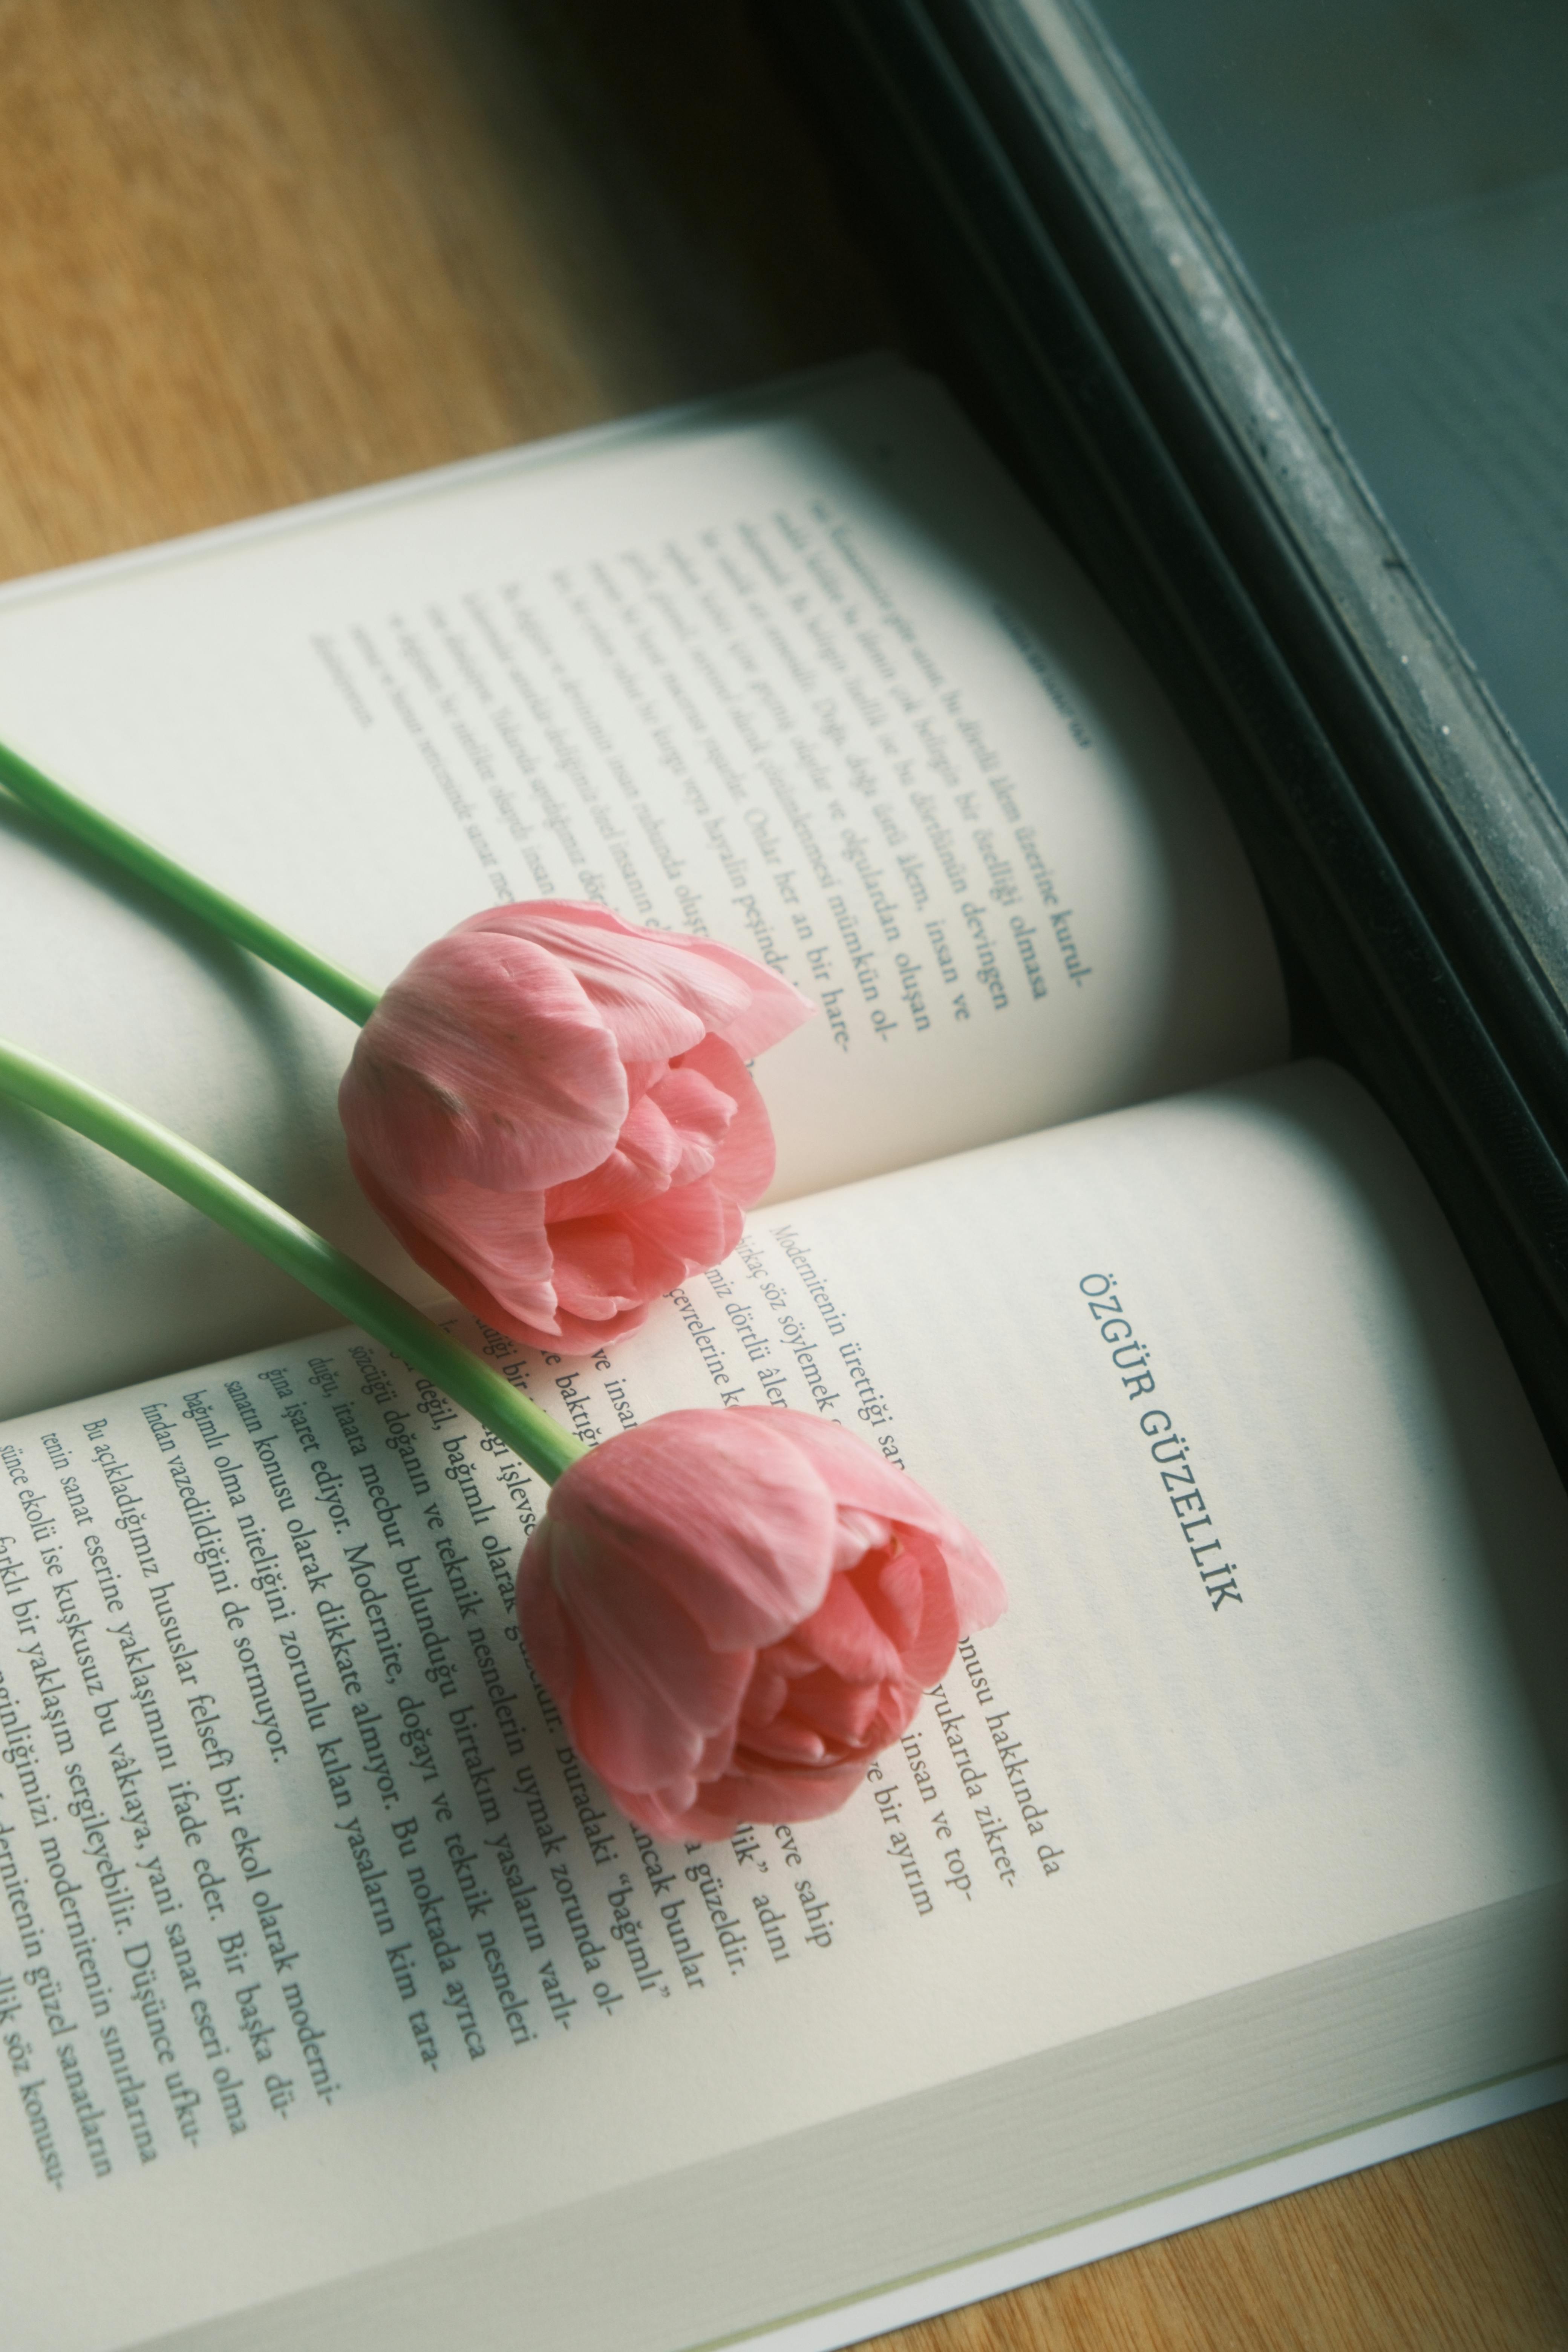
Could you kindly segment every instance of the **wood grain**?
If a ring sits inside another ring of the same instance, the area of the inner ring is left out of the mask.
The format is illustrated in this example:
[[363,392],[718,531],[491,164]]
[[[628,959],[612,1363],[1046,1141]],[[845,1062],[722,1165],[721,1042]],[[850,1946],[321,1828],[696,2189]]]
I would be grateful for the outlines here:
[[873,275],[837,221],[826,180],[736,7],[661,5],[651,13],[599,0],[511,6],[486,0],[0,0],[0,572],[24,572],[158,538],[858,350],[892,333]]
[[1560,2352],[1568,2343],[1568,2108],[1557,2106],[877,2340],[868,2352]]
[[[831,174],[741,7],[731,0],[0,0],[0,574],[63,563],[899,339],[885,281],[843,217]],[[1568,2344],[1568,2111],[1556,2109],[883,2339],[880,2352],[1210,2352],[1264,2345],[1286,2352],[1561,2352]]]

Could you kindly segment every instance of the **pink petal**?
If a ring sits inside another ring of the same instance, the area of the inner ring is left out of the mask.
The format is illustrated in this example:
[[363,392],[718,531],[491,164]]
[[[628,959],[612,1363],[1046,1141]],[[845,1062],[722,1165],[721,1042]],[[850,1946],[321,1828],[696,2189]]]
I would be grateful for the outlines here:
[[613,1214],[553,1223],[549,1229],[555,1289],[563,1310],[589,1318],[616,1314],[635,1304],[640,1308],[700,1270],[721,1261],[740,1238],[742,1214],[704,1181],[640,1202]]
[[837,1575],[858,1569],[868,1555],[890,1554],[898,1540],[890,1521],[842,1504],[837,1508],[835,1538],[834,1568]]
[[721,1039],[711,1037],[680,1057],[679,1070],[699,1072],[732,1104],[730,1120],[718,1145],[712,1170],[714,1187],[744,1209],[762,1198],[773,1180],[776,1153],[771,1121],[759,1090],[736,1051]]
[[605,1347],[639,1329],[647,1318],[648,1306],[640,1304],[598,1318],[580,1317],[559,1306],[556,1310],[557,1336],[548,1345],[565,1357],[593,1355]]
[[743,1011],[750,995],[743,977],[719,971],[692,953],[686,940],[603,919],[606,909],[587,910],[566,902],[539,901],[482,912],[461,929],[520,940],[544,950],[574,977],[626,1061],[668,1058],[698,1044],[710,1028],[721,1028]]
[[870,1684],[903,1673],[900,1650],[877,1623],[849,1576],[843,1574],[834,1575],[819,1607],[797,1631],[795,1642],[811,1651],[820,1663],[846,1680]]
[[572,1182],[552,1187],[544,1196],[546,1221],[553,1225],[616,1214],[647,1198],[652,1191],[665,1189],[665,1182],[650,1169],[647,1158],[636,1157],[617,1146],[596,1169]]
[[[825,1671],[793,1688],[788,1719],[797,1727],[813,1731],[824,1742],[824,1750],[841,1758],[847,1750],[866,1747],[881,1716],[884,1688],[882,1681],[847,1682],[831,1671]],[[748,1753],[756,1743],[747,1740]]]
[[[905,1538],[906,1551],[896,1566],[901,1581],[911,1574],[918,1576],[918,1623],[898,1637],[905,1676],[922,1688],[929,1688],[947,1674],[963,1632],[977,1629],[964,1624],[956,1599],[947,1552],[926,1531],[910,1529]],[[894,1596],[885,1590],[892,1581],[891,1571],[885,1571],[879,1580],[885,1591],[868,1603],[879,1617]],[[900,1622],[908,1622],[908,1591],[898,1591],[897,1612]]]
[[739,951],[711,940],[691,940],[691,952],[729,967],[742,967],[750,987],[751,998],[744,1011],[726,1024],[713,1024],[715,1032],[744,1060],[750,1060],[780,1041],[817,1013],[817,1006],[771,968]]
[[940,1548],[922,1531],[910,1529],[888,1544],[857,1573],[857,1587],[872,1615],[901,1652],[918,1633],[925,1609],[921,1567],[913,1547],[922,1547],[941,1567]]
[[819,1671],[821,1661],[799,1638],[798,1633],[793,1633],[768,1645],[762,1654],[766,1659],[769,1669],[782,1677],[787,1685]]
[[587,1319],[601,1319],[633,1306],[641,1307],[683,1280],[692,1264],[683,1254],[669,1251],[657,1235],[645,1233],[634,1209],[617,1215],[574,1220],[556,1224],[551,1230],[554,1285],[560,1303],[567,1311]]
[[785,1704],[790,1685],[785,1677],[771,1666],[772,1650],[758,1654],[740,1718],[742,1734],[764,1727],[774,1719]]
[[[520,936],[548,947],[569,962],[629,1061],[672,1055],[696,1044],[703,1032],[716,1033],[748,1060],[790,1033],[816,1010],[787,981],[743,952],[719,943],[637,927],[591,902],[539,901],[484,911],[471,924]],[[696,1015],[700,1027],[676,1037],[680,1009]]]
[[548,1346],[558,1334],[556,1295],[552,1277],[553,1258],[542,1221],[542,1199],[537,1194],[499,1192],[458,1183],[432,1197],[407,1199],[386,1191],[373,1170],[350,1150],[351,1168],[371,1202],[413,1258],[483,1320],[516,1338]]
[[547,1515],[537,1524],[525,1545],[517,1573],[515,1596],[521,1628],[531,1662],[563,1708],[570,1709],[578,1677],[581,1654],[579,1644],[554,1589],[550,1565],[559,1531]]
[[[699,1833],[686,1825],[695,1816],[693,1810],[701,1793],[694,1779],[655,1791],[637,1791],[606,1782],[608,1792],[620,1811],[656,1838],[674,1842],[696,1838]],[[728,1834],[727,1831],[716,1829],[710,1833],[717,1837]]]
[[429,1191],[459,1179],[504,1189],[540,1191],[587,1171],[612,1149],[628,1109],[626,1082],[613,1039],[568,968],[525,940],[459,932],[434,942],[389,987],[361,1034],[339,1094],[340,1111],[351,1148],[394,1188]]
[[743,1229],[743,1213],[731,1202],[721,1194],[710,1180],[700,1180],[642,1202],[625,1213],[624,1221],[647,1246],[664,1250],[681,1263],[679,1279],[721,1263],[740,1239]]
[[827,1738],[832,1753],[840,1756],[857,1752],[866,1761],[899,1736],[916,1714],[923,1696],[918,1685],[900,1678],[872,1685],[842,1685],[835,1692],[827,1677],[819,1695],[813,1689],[803,1718],[819,1725]]
[[521,1628],[531,1653],[536,1623],[548,1642],[553,1630],[549,1604],[540,1607],[542,1589],[548,1586],[571,1630],[575,1670],[565,1705],[574,1746],[596,1772],[619,1785],[647,1790],[695,1771],[711,1756],[716,1734],[725,1760],[752,1664],[749,1651],[716,1652],[705,1642],[679,1601],[626,1561],[557,1523],[550,1545],[526,1549],[520,1593]]
[[816,1765],[828,1759],[828,1746],[820,1732],[803,1724],[788,1714],[782,1714],[763,1728],[745,1733],[744,1754],[748,1762],[763,1759],[772,1764]]
[[765,1764],[738,1768],[698,1789],[694,1798],[679,1807],[620,1790],[611,1791],[630,1815],[659,1837],[671,1840],[713,1842],[730,1837],[741,1823],[758,1821],[801,1822],[820,1818],[838,1810],[864,1782],[865,1759],[809,1768],[770,1767]]
[[680,1186],[710,1174],[736,1115],[735,1093],[717,1084],[697,1066],[705,1049],[701,1046],[681,1057],[650,1090],[637,1108],[662,1121],[666,1133],[676,1140],[679,1154],[669,1177],[671,1186]]
[[733,1722],[726,1721],[707,1741],[696,1766],[694,1777],[699,1782],[717,1778],[729,1769],[735,1740],[735,1727]]
[[684,1063],[673,1071],[666,1070],[637,1097],[620,1132],[616,1150],[598,1169],[569,1184],[552,1188],[547,1197],[547,1215],[552,1223],[616,1211],[710,1174],[736,1108],[732,1099]]
[[[1006,1589],[988,1554],[965,1527],[914,1481],[858,1438],[837,1423],[792,1413],[790,1420],[792,1438],[842,1504],[854,1505],[906,1527],[923,1528],[939,1543],[947,1564],[962,1632],[970,1633],[994,1622],[1006,1609]],[[776,1410],[764,1407],[737,1407],[731,1414],[770,1412],[780,1420]]]
[[782,1638],[819,1605],[827,1584],[833,1519],[832,1499],[787,1440],[771,1431],[766,1409],[668,1412],[641,1429],[625,1432],[567,1471],[551,1493],[550,1514],[576,1528],[584,1541],[647,1576],[680,1602],[715,1649],[752,1651]]

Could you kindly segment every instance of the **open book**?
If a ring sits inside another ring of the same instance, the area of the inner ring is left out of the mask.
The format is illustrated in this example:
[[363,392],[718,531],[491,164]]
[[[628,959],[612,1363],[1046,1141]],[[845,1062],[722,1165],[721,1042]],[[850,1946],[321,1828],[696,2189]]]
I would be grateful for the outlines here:
[[[773,1402],[832,1415],[907,1465],[988,1542],[1014,1595],[837,1819],[672,1849],[629,1827],[578,1764],[515,1636],[510,1586],[540,1486],[424,1381],[69,1138],[5,1118],[0,1288],[10,1421],[0,1430],[0,2020],[13,2084],[0,2098],[7,2345],[92,2352],[174,2337],[195,2347],[544,2344],[668,2351],[749,2331],[1528,2068],[1564,2049],[1565,1776],[1542,1666],[1560,1633],[1568,1508],[1484,1309],[1417,1174],[1371,1105],[1331,1068],[1285,1066],[1279,972],[1246,868],[1189,751],[1116,630],[931,385],[880,365],[492,462],[12,591],[0,604],[0,703],[17,747],[373,980],[488,896],[574,895],[752,948],[818,996],[822,1016],[758,1066],[781,1139],[779,1185],[732,1259],[593,1360],[551,1358],[465,1324],[473,1343],[589,1441],[674,1405]],[[5,819],[5,1030],[163,1116],[396,1276],[346,1185],[331,1109],[347,1026]]]

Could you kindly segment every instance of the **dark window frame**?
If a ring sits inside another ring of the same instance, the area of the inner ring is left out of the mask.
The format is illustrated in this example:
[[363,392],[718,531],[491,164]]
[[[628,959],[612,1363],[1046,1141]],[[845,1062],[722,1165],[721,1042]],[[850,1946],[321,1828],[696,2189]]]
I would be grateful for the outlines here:
[[1442,616],[1430,603],[1195,189],[1085,6],[1058,0],[777,0],[767,13],[836,131],[842,159],[879,213],[916,302],[931,305],[1010,461],[1141,644],[1211,766],[1256,867],[1297,986],[1300,1043],[1327,1043],[1369,1086],[1414,1150],[1468,1254],[1562,1467],[1568,1466],[1568,835]]

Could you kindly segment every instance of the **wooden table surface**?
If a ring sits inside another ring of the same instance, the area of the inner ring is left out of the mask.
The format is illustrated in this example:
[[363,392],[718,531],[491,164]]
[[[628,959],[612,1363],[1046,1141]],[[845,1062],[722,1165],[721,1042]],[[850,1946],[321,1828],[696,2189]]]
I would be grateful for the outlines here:
[[[858,243],[810,126],[733,0],[0,0],[0,575],[68,562],[881,343],[909,343],[873,253]],[[1558,2107],[884,2339],[881,2352],[1014,2352],[1048,2345],[1085,2352],[1216,2352],[1219,2347],[1547,2352],[1568,2347],[1568,2110]]]

